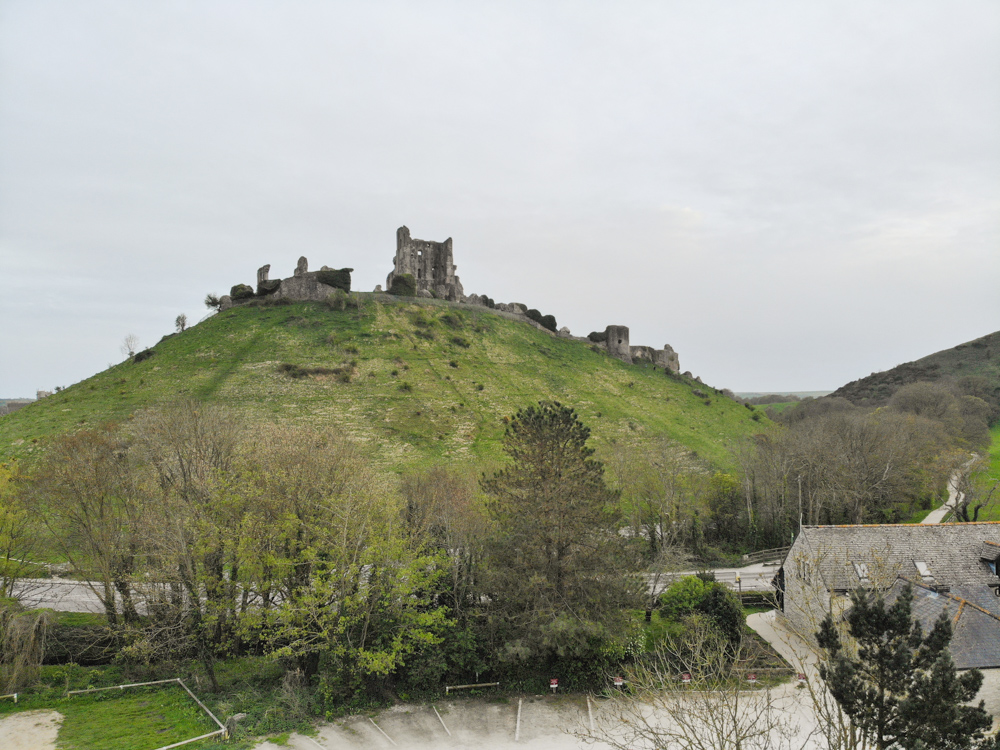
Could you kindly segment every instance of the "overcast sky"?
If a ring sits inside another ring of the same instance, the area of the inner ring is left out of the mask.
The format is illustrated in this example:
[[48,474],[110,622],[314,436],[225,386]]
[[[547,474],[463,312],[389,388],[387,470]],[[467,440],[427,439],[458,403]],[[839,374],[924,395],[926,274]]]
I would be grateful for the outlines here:
[[312,266],[354,267],[354,289],[369,291],[391,270],[398,225],[422,239],[452,239],[464,290],[536,307],[579,335],[616,323],[631,327],[631,343],[675,347],[682,365],[714,386],[746,391],[827,389],[1000,329],[1000,2],[982,2],[736,2],[472,2],[179,2],[0,0],[0,398],[73,384],[119,360],[126,333],[154,345],[182,311],[194,322],[206,314],[202,298],[254,280],[257,267],[270,262],[272,278],[290,276],[301,254]]

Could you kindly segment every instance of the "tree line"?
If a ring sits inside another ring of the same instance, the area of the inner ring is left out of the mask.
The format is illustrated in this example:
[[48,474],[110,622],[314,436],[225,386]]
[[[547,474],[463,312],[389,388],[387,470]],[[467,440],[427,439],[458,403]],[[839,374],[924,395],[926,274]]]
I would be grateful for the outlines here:
[[598,679],[640,639],[628,608],[641,605],[641,580],[632,575],[642,560],[632,540],[619,533],[622,517],[619,493],[609,487],[588,443],[589,431],[570,408],[549,402],[525,409],[508,420],[504,448],[508,461],[495,472],[479,477],[438,467],[397,478],[379,470],[355,443],[331,431],[271,425],[246,426],[230,411],[191,402],[139,413],[125,425],[84,430],[55,440],[29,476],[21,478],[16,499],[27,536],[43,525],[54,548],[90,581],[119,643],[121,659],[142,663],[196,657],[214,687],[216,660],[240,654],[268,654],[280,662],[288,676],[312,685],[329,705],[401,689],[419,691],[485,674],[511,681],[554,669],[581,683]]

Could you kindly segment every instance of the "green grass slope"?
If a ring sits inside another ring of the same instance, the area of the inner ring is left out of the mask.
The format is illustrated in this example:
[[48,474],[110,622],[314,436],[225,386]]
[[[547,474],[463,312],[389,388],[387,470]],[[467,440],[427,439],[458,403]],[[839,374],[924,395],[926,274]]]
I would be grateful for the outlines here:
[[55,435],[108,421],[122,421],[141,408],[185,397],[230,407],[250,419],[331,427],[370,447],[385,466],[397,469],[446,461],[485,462],[498,457],[504,417],[541,399],[555,399],[575,408],[593,433],[598,445],[666,434],[721,467],[729,464],[725,445],[766,428],[767,420],[699,383],[671,376],[649,365],[627,365],[581,342],[557,338],[522,322],[508,319],[484,309],[430,300],[399,301],[385,296],[359,295],[360,309],[335,310],[314,303],[229,309],[155,345],[153,355],[139,362],[127,361],[0,419],[0,460],[31,455]]
[[857,405],[878,406],[885,405],[897,389],[904,385],[917,382],[956,379],[966,376],[983,376],[993,389],[1000,390],[1000,331],[972,341],[927,356],[912,362],[902,364],[883,372],[875,373],[847,384],[833,392],[830,396],[843,397]]

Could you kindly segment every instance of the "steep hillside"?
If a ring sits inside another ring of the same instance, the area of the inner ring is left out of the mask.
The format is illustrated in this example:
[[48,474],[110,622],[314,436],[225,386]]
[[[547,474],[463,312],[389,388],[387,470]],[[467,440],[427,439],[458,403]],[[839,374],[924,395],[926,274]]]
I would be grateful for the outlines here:
[[986,378],[989,387],[996,393],[1000,393],[1000,331],[927,356],[913,362],[905,363],[883,372],[875,373],[847,384],[830,394],[834,397],[844,397],[856,405],[877,406],[884,405],[900,386],[921,381],[953,380],[967,376],[981,376]]
[[541,399],[554,399],[575,407],[599,443],[666,434],[720,466],[728,463],[725,444],[759,431],[767,421],[702,384],[670,375],[649,365],[627,365],[581,342],[556,338],[525,323],[509,320],[484,309],[432,300],[397,301],[384,296],[357,295],[361,308],[336,310],[319,303],[233,308],[158,343],[148,357],[122,363],[0,419],[0,459],[30,456],[50,437],[82,426],[123,419],[143,407],[184,397],[225,405],[253,419],[331,426],[370,446],[386,465],[397,468],[443,460],[487,460],[498,456],[503,417]]

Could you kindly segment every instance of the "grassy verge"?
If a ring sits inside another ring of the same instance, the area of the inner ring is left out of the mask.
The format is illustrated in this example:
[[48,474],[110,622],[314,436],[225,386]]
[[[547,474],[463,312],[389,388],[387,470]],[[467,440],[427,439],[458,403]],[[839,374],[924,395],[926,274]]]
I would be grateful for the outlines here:
[[[991,428],[991,443],[988,450],[989,463],[982,472],[980,481],[993,483],[1000,478],[1000,423]],[[987,521],[1000,521],[1000,490],[994,492],[993,499],[990,505],[982,510],[980,514],[980,520]]]

